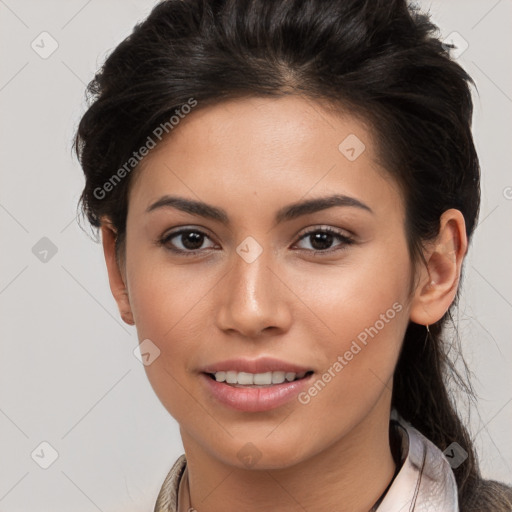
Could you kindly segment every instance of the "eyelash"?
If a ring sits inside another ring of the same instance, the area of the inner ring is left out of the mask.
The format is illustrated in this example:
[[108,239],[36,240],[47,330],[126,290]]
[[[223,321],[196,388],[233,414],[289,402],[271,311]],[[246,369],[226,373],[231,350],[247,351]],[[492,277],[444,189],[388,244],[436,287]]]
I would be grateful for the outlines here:
[[[326,227],[324,228],[314,228],[302,234],[297,242],[299,242],[311,235],[317,233],[323,233],[330,234],[338,238],[341,243],[333,248],[322,250],[299,249],[310,253],[323,255],[330,254],[334,252],[346,249],[346,246],[351,245],[356,241],[350,237],[345,235],[330,227]],[[174,253],[185,256],[194,256],[204,251],[203,249],[193,250],[185,250],[177,249],[167,245],[169,241],[178,236],[187,233],[197,233],[209,238],[206,233],[198,229],[188,228],[175,231],[163,236],[157,242],[157,246],[165,246],[166,249]]]

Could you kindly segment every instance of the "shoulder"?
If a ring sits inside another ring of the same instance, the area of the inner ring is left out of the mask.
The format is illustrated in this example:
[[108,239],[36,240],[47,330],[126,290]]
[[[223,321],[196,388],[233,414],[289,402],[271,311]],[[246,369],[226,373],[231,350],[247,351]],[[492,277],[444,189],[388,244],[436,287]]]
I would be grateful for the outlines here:
[[470,497],[467,501],[465,507],[461,508],[461,512],[484,512],[488,511],[499,512],[512,512],[512,487],[504,483],[492,480],[481,480],[474,487]]

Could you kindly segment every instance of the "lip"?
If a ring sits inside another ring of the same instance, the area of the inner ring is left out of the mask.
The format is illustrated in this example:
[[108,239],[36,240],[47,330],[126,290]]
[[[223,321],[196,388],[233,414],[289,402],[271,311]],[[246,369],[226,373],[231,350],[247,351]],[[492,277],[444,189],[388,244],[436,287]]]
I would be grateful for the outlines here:
[[304,372],[313,371],[312,368],[304,367],[270,357],[263,357],[256,359],[239,358],[227,360],[211,364],[199,370],[204,373],[213,373],[221,371],[232,371],[254,373],[264,373],[276,371],[293,372],[298,374]]
[[224,382],[218,382],[207,374],[212,372],[200,374],[200,376],[209,393],[219,402],[233,409],[246,412],[261,412],[275,409],[287,403],[292,399],[311,383],[314,373],[307,375],[303,378],[295,381],[261,387],[257,388],[253,387],[234,387],[229,385]]

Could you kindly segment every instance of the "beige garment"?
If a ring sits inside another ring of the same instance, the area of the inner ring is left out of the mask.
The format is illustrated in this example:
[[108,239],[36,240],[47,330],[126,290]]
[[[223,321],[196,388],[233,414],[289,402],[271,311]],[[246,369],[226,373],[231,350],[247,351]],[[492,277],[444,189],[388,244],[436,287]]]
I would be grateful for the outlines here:
[[182,479],[180,480],[178,494],[178,512],[196,512],[193,508],[190,503],[190,493],[188,479],[188,470],[186,466],[185,467]]
[[[398,424],[398,430],[401,439],[403,464],[383,500],[377,508],[377,512],[396,512],[400,510],[406,512],[413,510],[417,512],[459,512],[456,481],[449,463],[439,448],[438,448],[419,432],[406,422],[393,411],[392,417]],[[175,463],[162,485],[157,501],[154,512],[195,512],[190,506],[185,454],[182,455]]]
[[[179,489],[185,487],[181,485],[182,478],[185,473],[186,467],[186,458],[184,453],[177,460],[172,467],[165,479],[160,490],[155,507],[154,512],[179,512],[177,506],[179,494]],[[187,480],[187,488],[188,486],[188,478]]]

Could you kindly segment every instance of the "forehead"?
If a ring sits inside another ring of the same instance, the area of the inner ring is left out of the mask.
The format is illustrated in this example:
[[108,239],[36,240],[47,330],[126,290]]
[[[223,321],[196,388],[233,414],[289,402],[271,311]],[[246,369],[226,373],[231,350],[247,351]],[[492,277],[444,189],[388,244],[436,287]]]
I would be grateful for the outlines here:
[[177,193],[206,200],[226,202],[226,196],[234,207],[236,203],[245,208],[266,202],[270,204],[299,199],[307,195],[325,195],[334,191],[360,198],[364,196],[367,202],[394,203],[400,202],[398,187],[377,160],[375,144],[369,127],[361,120],[352,115],[327,109],[325,105],[298,95],[276,98],[248,98],[232,100],[196,109],[180,120],[179,124],[144,159],[135,174],[129,201],[130,207],[141,211],[165,193]]

